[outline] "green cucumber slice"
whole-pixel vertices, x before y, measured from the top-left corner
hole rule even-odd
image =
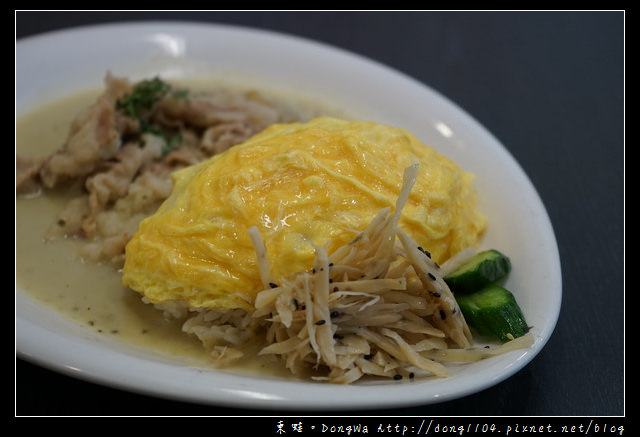
[[[510,259],[500,252],[494,249],[484,251],[480,252],[474,256],[462,266],[443,278],[454,294],[472,293],[507,276],[511,269]]]
[[[527,333],[529,329],[521,309],[510,291],[498,285],[491,284],[476,292],[457,296],[455,297],[468,324],[480,334],[484,336],[496,338],[503,342],[522,336]]]

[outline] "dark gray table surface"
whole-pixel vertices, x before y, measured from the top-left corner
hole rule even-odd
[[[447,96],[489,129],[519,162],[539,192],[554,226],[562,264],[563,288],[562,308],[556,330],[544,349],[528,366],[502,383],[475,394],[439,404],[397,409],[347,412],[355,415],[488,416],[624,416],[625,408],[624,186],[625,15],[623,11],[599,12],[140,12],[16,12],[16,38],[68,27],[106,22],[157,19],[187,20],[244,25],[278,31],[321,41],[379,61],[411,76]],[[271,415],[275,412],[212,407],[149,397],[70,378],[21,360],[15,360],[15,415],[128,415]],[[291,412],[287,414],[341,414],[345,412]]]

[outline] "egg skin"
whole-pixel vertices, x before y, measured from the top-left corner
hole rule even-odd
[[[406,130],[373,123],[321,117],[306,123],[280,124],[272,126],[247,141],[205,161],[174,173],[172,193],[155,214],[142,221],[138,231],[127,245],[122,284],[144,294],[153,303],[184,300],[192,307],[221,309],[242,308],[250,310],[256,294],[263,289],[254,248],[248,233],[249,227],[256,226],[265,241],[272,277],[276,280],[311,268],[314,256],[313,245],[326,246],[329,252],[352,240],[383,207],[390,207],[393,212],[401,188],[404,169],[416,162],[420,163],[419,174],[398,225],[432,254],[436,262],[442,262],[464,248],[475,245],[486,226],[486,219],[477,209],[472,174],[464,171],[454,162],[421,143]]]

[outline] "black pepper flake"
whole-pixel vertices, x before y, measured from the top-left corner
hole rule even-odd
[[[365,360],[369,360],[372,359],[373,355],[371,354],[367,354],[363,355],[363,357]]]
[[[446,318],[446,314],[444,310],[440,310],[439,313],[442,320],[445,320]]]
[[[269,285],[272,288],[276,288],[279,286],[276,283],[270,282]]]
[[[315,324],[319,326],[322,325],[324,325],[326,322],[326,320],[322,319],[323,320],[318,320]]]
[[[491,347],[489,345],[485,345],[484,347],[485,349],[489,349]]]
[[[331,312],[330,315],[331,318],[335,318],[340,316],[340,312],[335,310]]]
[[[430,279],[435,281],[437,279],[436,276],[429,272],[428,275]]]
[[[393,379],[397,381],[402,379],[403,377],[403,376],[399,374],[395,374],[393,377]]]

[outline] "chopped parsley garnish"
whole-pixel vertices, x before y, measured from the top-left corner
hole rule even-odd
[[[189,93],[188,89],[184,89],[180,90],[177,90],[172,93],[172,97],[175,99],[188,99]]]
[[[162,135],[165,140],[165,144],[162,149],[162,153],[164,157],[167,154],[172,150],[178,147],[182,142],[182,136],[180,132],[178,132],[178,133],[172,136]]]
[[[157,102],[169,91],[171,87],[157,77],[155,78],[141,81],[134,87],[133,91],[116,102],[116,109],[121,111],[126,115],[132,118],[140,120],[148,111],[152,109],[153,105]]]
[[[149,133],[157,136],[163,139],[165,143],[162,151],[164,156],[172,150],[180,145],[182,141],[182,136],[179,131],[176,133],[154,124],[150,120],[151,116],[150,112],[153,108],[155,104],[168,94],[171,90],[171,86],[156,76],[155,78],[142,81],[136,84],[131,93],[127,94],[116,102],[116,109],[125,115],[137,121],[142,133]],[[188,99],[188,90],[176,90],[169,95],[175,99]]]

